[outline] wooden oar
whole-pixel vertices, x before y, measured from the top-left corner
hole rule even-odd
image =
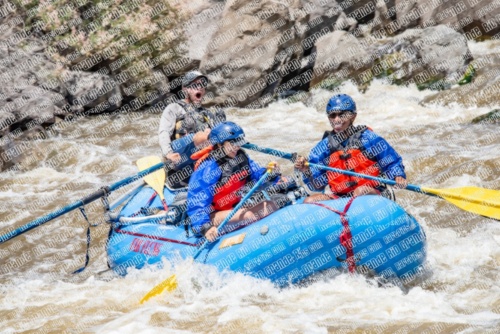
[[[470,212],[489,218],[500,220],[500,191],[495,190],[469,186],[465,187],[441,189],[435,189],[409,184],[405,189],[416,192],[439,197],[464,210]],[[333,168],[327,166],[310,163],[308,164],[313,167],[338,173],[377,181],[381,183],[392,185],[397,185],[395,181]],[[242,146],[245,148],[268,154],[290,160],[292,160],[296,154],[289,153],[269,148],[260,147],[249,143]]]
[[[164,169],[160,169],[145,176],[144,180],[150,187],[154,189],[157,194],[159,195],[165,211],[168,211],[168,206],[165,200],[164,193],[164,187],[166,178],[166,174]],[[145,170],[157,164],[162,162],[161,158],[157,156],[148,156],[137,160],[136,164],[140,171]]]
[[[162,294],[165,290],[170,292],[176,289],[177,285],[176,275],[174,274],[157,285],[152,289],[141,299],[140,304],[142,304],[148,300],[153,297]],[[253,187],[244,197],[233,209],[220,225],[216,228],[218,233],[224,226],[253,194],[264,182],[272,169],[268,166],[267,170]],[[194,255],[193,258],[194,259],[200,254],[209,242],[206,239]]]

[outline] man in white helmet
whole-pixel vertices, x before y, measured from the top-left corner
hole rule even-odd
[[[169,167],[167,171],[168,176],[167,181],[170,186],[174,188],[186,187],[193,171],[194,161],[189,157],[199,148],[203,147],[207,142],[210,129],[227,119],[225,113],[221,110],[213,112],[201,106],[202,101],[206,92],[205,89],[209,82],[208,78],[199,71],[191,71],[186,73],[182,81],[182,90],[184,98],[168,105],[163,112],[161,117],[159,129],[159,142],[164,158],[168,161],[174,162]]]

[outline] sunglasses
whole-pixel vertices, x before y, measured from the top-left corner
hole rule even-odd
[[[208,85],[208,83],[204,81],[196,83],[193,83],[189,85],[185,86],[185,88],[193,89],[197,89],[206,88]]]
[[[327,118],[334,119],[337,117],[344,118],[349,114],[351,113],[347,111],[341,111],[343,112],[331,113],[327,116],[329,117]]]

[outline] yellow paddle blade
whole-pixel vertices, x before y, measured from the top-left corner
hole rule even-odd
[[[500,191],[497,190],[487,189],[476,187],[467,187],[443,189],[434,189],[421,187],[422,191],[436,195],[464,210],[494,219],[500,220]]]
[[[156,191],[159,195],[163,203],[165,201],[163,191],[166,178],[165,169],[160,169],[149,174],[144,177],[144,181]],[[157,164],[162,162],[161,158],[157,156],[148,156],[137,160],[136,164],[141,172],[142,171]]]
[[[168,278],[157,285],[150,291],[141,299],[140,304],[142,304],[151,298],[158,295],[162,294],[165,290],[169,292],[170,292],[174,291],[177,287],[177,282],[176,275],[174,274]]]

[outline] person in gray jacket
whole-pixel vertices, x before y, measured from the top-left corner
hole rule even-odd
[[[212,128],[218,124],[226,120],[226,116],[223,110],[219,109],[212,111],[201,106],[202,100],[206,92],[205,89],[209,82],[208,78],[199,71],[191,71],[186,73],[182,81],[182,96],[184,99],[169,104],[162,113],[159,129],[159,142],[164,159],[167,161],[167,182],[170,187],[175,188],[186,187],[193,172],[194,162],[190,157],[194,153],[208,144],[208,136]]]

